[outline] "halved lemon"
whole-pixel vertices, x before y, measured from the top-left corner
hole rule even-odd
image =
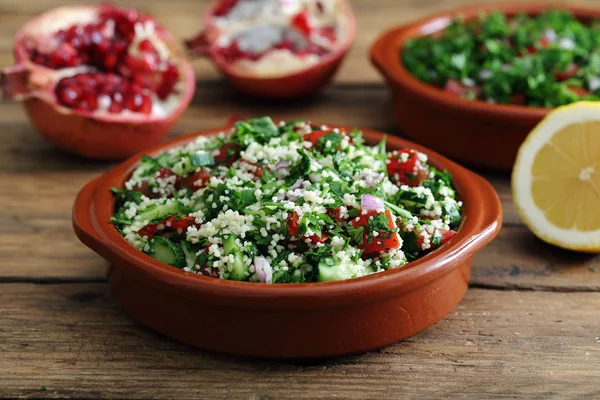
[[[540,239],[557,246],[572,250],[588,252],[600,252],[600,103],[590,102],[580,102],[553,110],[537,125],[520,147],[512,174],[512,185],[513,201],[522,220]]]

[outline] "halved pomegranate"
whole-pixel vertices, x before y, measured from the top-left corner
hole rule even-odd
[[[322,87],[331,79],[354,40],[356,29],[356,21],[348,0],[217,0],[212,2],[204,17],[204,27],[200,34],[186,42],[193,55],[209,56],[234,87],[248,94],[261,97],[282,99],[297,97],[311,93]]]
[[[159,141],[168,131],[188,105],[195,89],[195,79],[191,65],[185,58],[176,40],[150,17],[131,9],[124,9],[108,4],[97,6],[67,6],[54,9],[34,18],[24,25],[16,35],[14,47],[16,66],[3,69],[0,81],[4,96],[24,101],[26,111],[39,132],[58,147],[88,157],[101,159],[122,158],[135,153]]]

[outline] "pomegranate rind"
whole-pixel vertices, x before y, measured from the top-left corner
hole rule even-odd
[[[24,44],[28,37],[43,32],[45,21],[55,21],[57,17],[75,13],[96,15],[102,6],[75,5],[55,8],[33,18],[23,25],[16,35],[14,43],[14,54],[16,65],[3,70],[5,89],[11,74],[19,74],[11,89],[10,83],[4,94],[24,102],[25,109],[36,129],[48,140],[60,148],[89,158],[100,159],[122,159],[138,152],[149,146],[158,143],[168,132],[191,102],[195,89],[195,76],[192,65],[185,57],[183,49],[172,35],[164,29],[158,30],[157,35],[168,47],[179,70],[181,78],[181,93],[177,94],[179,103],[168,115],[148,115],[130,112],[120,113],[97,113],[65,107],[59,104],[53,89],[59,80],[65,77],[60,70],[55,70],[33,63]],[[22,76],[28,72],[28,90],[22,90]]]
[[[304,68],[283,76],[273,77],[260,77],[243,72],[229,64],[221,57],[217,55],[217,47],[215,38],[219,35],[212,28],[215,9],[221,0],[214,0],[209,6],[203,18],[205,28],[200,34],[186,42],[193,55],[208,56],[233,87],[246,94],[252,96],[271,99],[289,99],[306,96],[317,91],[329,83],[341,64],[344,58],[354,42],[356,34],[356,18],[350,4],[345,0],[340,3],[343,17],[345,32],[340,41],[336,43],[332,52],[319,58],[317,63],[308,65]]]
[[[122,122],[118,123],[85,117],[80,115],[58,113],[53,106],[37,98],[30,98],[23,102],[25,109],[33,124],[43,137],[60,149],[80,155],[87,158],[103,160],[116,160],[125,158],[159,142],[175,123],[179,114],[170,117],[159,121],[145,122]]]

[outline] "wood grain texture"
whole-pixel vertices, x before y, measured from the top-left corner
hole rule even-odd
[[[547,245],[536,239],[521,223],[512,204],[509,179],[504,176],[486,176],[497,190],[504,210],[504,227],[496,240],[475,256],[470,289],[458,308],[438,324],[393,346],[363,355],[312,363],[272,362],[235,358],[193,349],[158,335],[129,319],[111,298],[104,280],[106,262],[76,240],[71,227],[70,213],[74,196],[85,183],[114,164],[86,160],[57,151],[36,134],[20,105],[0,100],[0,399],[17,397],[270,399],[289,398],[404,398],[600,398],[600,257],[567,252]],[[301,118],[354,125],[400,135],[389,114],[387,89],[367,58],[369,46],[378,35],[388,27],[463,4],[487,1],[463,0],[350,0],[357,14],[359,28],[356,42],[333,84],[317,96],[286,104],[245,99],[228,87],[207,60],[193,60],[198,79],[196,96],[170,136],[220,126],[233,114],[250,117],[269,114],[278,119]],[[200,30],[200,17],[208,0],[135,0],[121,3],[152,13],[179,38],[189,37]],[[12,38],[20,26],[32,16],[50,8],[71,3],[67,0],[3,0],[0,4],[0,66],[12,64]],[[579,3],[597,6],[597,0],[586,0]]]
[[[600,345],[595,338],[600,335],[598,317],[600,293],[548,293],[500,291],[471,289],[457,309],[441,322],[409,339],[372,353],[320,362],[272,362],[234,358],[193,349],[156,334],[129,319],[110,298],[105,284],[68,284],[60,285],[4,284],[0,293],[0,397],[26,396],[106,398],[147,398],[151,397],[249,399],[302,398],[398,398],[410,392],[412,398],[474,397],[483,398],[527,397],[532,398],[598,398],[600,394]],[[49,391],[39,391],[43,384]]]

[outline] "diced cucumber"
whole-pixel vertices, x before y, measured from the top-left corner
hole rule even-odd
[[[143,177],[147,177],[152,176],[161,168],[160,164],[153,158],[144,154],[136,170],[136,175]]]
[[[443,215],[448,217],[449,219],[449,224],[451,228],[455,229],[460,223],[461,219],[461,215],[459,210],[456,204],[444,204],[443,209]]]
[[[183,157],[182,159],[173,166],[172,171],[176,174],[180,176],[186,176],[190,174],[191,172],[195,171],[196,167],[191,163],[190,157]]]
[[[232,280],[237,280],[239,281],[248,279],[249,273],[249,266],[245,265],[243,259],[243,254],[241,250],[235,242],[237,236],[233,235],[229,235],[223,239],[223,248],[226,255],[233,255],[234,259],[233,268],[230,272],[230,276]]]
[[[199,151],[191,156],[190,155],[190,160],[192,165],[196,167],[202,167],[211,166],[215,165],[215,161],[213,155],[204,151]]]
[[[170,240],[160,236],[154,236],[149,242],[149,248],[148,254],[157,260],[169,265],[179,268],[185,267],[186,261],[184,253],[179,246]]]
[[[188,267],[192,267],[195,265],[196,261],[196,255],[197,251],[198,251],[196,247],[186,240],[182,240],[180,243],[180,246],[184,254],[185,258],[186,264]]]
[[[186,207],[182,205],[179,201],[169,201],[164,204],[153,204],[147,207],[138,214],[139,219],[142,221],[151,221],[157,219],[161,219],[169,215],[181,213],[188,211]]]
[[[168,167],[170,163],[171,155],[167,152],[163,152],[165,153],[161,153],[156,159],[157,164],[158,163],[160,167]]]
[[[398,200],[405,205],[410,206],[424,207],[427,203],[427,196],[418,194],[414,192],[409,191],[405,191],[398,194]]]
[[[375,272],[371,266],[365,267],[364,266],[352,263],[338,263],[332,258],[325,258],[320,261],[318,265],[318,281],[324,282],[349,279],[366,275]]]

